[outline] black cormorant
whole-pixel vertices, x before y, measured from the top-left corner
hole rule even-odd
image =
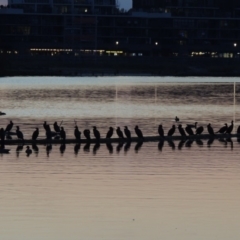
[[[174,133],[176,128],[175,125],[172,125],[172,127],[168,132],[168,136],[172,136]]]
[[[33,133],[32,136],[32,140],[36,140],[39,134],[39,130],[37,127],[36,129]]]
[[[86,129],[83,131],[83,133],[84,135],[87,140],[90,140],[91,139],[90,134],[90,130]]]
[[[5,133],[3,128],[1,128],[0,131],[0,138],[2,142],[5,140]]]
[[[60,132],[60,128],[57,123],[58,122],[54,122],[53,126],[55,131],[56,132]]]
[[[10,122],[7,126],[5,130],[6,132],[10,132],[13,126],[14,125],[12,121],[10,121]]]
[[[158,130],[159,135],[162,137],[164,137],[164,131],[162,125],[159,125]]]
[[[76,140],[80,140],[81,138],[81,133],[78,128],[78,126],[75,126],[74,135],[76,139]]]
[[[214,131],[210,123],[207,125],[208,134],[209,133],[211,135],[215,135]]]
[[[197,128],[196,131],[196,135],[198,135],[202,134],[202,133],[204,130],[203,126],[201,126]]]
[[[109,129],[106,135],[106,138],[111,138],[113,134],[114,131],[113,127],[109,127]]]
[[[222,127],[215,133],[219,133],[224,134],[226,132],[228,128],[227,123],[224,124],[226,125]]]
[[[117,127],[116,132],[119,138],[124,138],[123,132],[121,131],[120,127]]]
[[[176,115],[175,120],[177,122],[181,121],[180,120]]]
[[[63,127],[61,127],[60,134],[61,139],[64,140],[66,139],[66,132],[65,132]]]
[[[193,131],[191,127],[192,126],[187,125],[185,129],[185,130],[190,136],[195,134],[193,132]]]
[[[20,130],[19,126],[15,127],[17,128],[16,132],[18,139],[24,140],[24,138],[23,134]]]
[[[45,120],[43,126],[46,131],[47,133],[47,131],[51,131],[50,127]]]
[[[127,139],[131,139],[131,133],[127,126],[125,126],[124,130],[125,136],[126,134]]]
[[[143,139],[143,135],[141,130],[139,128],[137,124],[135,127],[135,132],[138,137],[139,138]]]
[[[226,133],[231,134],[232,131],[234,126],[233,121],[232,119],[231,123],[230,127],[229,125],[226,131]]]
[[[181,124],[178,126],[178,129],[181,136],[185,137],[186,135],[186,134]]]
[[[27,155],[29,155],[33,152],[32,151],[29,146],[26,146],[26,148],[27,148],[25,152],[26,152]]]
[[[100,132],[98,131],[96,126],[93,126],[93,133],[96,139],[96,140],[100,140]]]

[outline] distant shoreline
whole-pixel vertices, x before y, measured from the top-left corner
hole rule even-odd
[[[240,77],[240,59],[226,58],[193,58],[149,57],[106,57],[94,56],[88,57],[84,56],[80,57],[66,56],[62,57],[40,56],[1,55],[0,60],[0,77],[9,76],[166,76],[185,77],[189,76],[214,77]]]

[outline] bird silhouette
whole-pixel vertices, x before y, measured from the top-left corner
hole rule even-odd
[[[127,139],[131,139],[131,133],[127,126],[125,126],[124,131],[125,134]]]
[[[90,130],[89,129],[85,129],[83,132],[84,135],[87,140],[90,140],[91,139],[90,134]]]
[[[81,133],[78,128],[78,126],[75,126],[74,135],[76,139],[76,140],[80,140],[81,138]]]
[[[138,138],[143,139],[143,134],[141,130],[139,128],[137,124],[135,127],[135,132],[138,137]]]
[[[36,140],[39,135],[39,130],[37,127],[36,129],[33,133],[32,136],[32,140]]]
[[[219,133],[224,134],[226,132],[228,128],[227,123],[224,124],[226,125],[222,127],[215,133]]]
[[[98,131],[96,126],[93,126],[93,133],[97,141],[101,140],[100,139],[100,132]]]
[[[60,135],[61,138],[64,142],[66,139],[66,133],[63,126],[62,128],[61,126]]]
[[[233,121],[232,119],[231,123],[230,127],[229,125],[226,131],[226,133],[231,134],[232,131],[234,126]]]
[[[7,126],[5,130],[5,132],[10,132],[14,124],[11,120],[10,122]]]
[[[197,128],[196,131],[197,136],[198,135],[202,134],[202,133],[204,130],[203,126],[201,126]]]
[[[19,126],[15,127],[17,128],[16,132],[18,139],[24,140],[24,138],[23,134],[20,130]]]
[[[124,138],[123,132],[121,131],[120,127],[117,127],[116,132],[119,138]]]
[[[158,133],[160,137],[164,137],[164,133],[163,126],[160,124],[158,128]]]
[[[208,134],[209,133],[211,135],[215,135],[214,131],[210,123],[207,125]]]
[[[186,137],[186,134],[181,124],[178,126],[178,128],[179,132],[182,137]]]
[[[111,138],[113,134],[114,131],[113,127],[109,127],[109,129],[106,135],[106,138]]]
[[[172,127],[168,132],[168,136],[173,136],[174,133],[176,128],[175,125],[172,125]]]

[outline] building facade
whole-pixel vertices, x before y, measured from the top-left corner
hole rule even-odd
[[[77,56],[83,54],[142,56],[171,56],[176,57],[180,56],[199,57],[227,57],[234,58],[239,56],[240,50],[240,0],[235,1],[229,0],[164,0],[160,1],[152,0],[133,0],[133,9],[126,13],[120,12],[117,8],[115,0],[9,0],[9,6],[0,9],[0,52],[16,52],[20,54],[73,54]]]

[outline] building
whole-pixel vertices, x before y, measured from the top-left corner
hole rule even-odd
[[[66,54],[71,54],[75,56],[84,55],[147,56],[167,56],[177,57],[181,56],[196,57],[216,57],[238,58],[240,51],[240,0],[160,0],[133,0],[133,9],[127,13],[123,13],[116,7],[116,0],[9,0],[9,6],[0,9],[0,49],[2,53],[8,52],[20,54],[47,54],[51,55]]]

